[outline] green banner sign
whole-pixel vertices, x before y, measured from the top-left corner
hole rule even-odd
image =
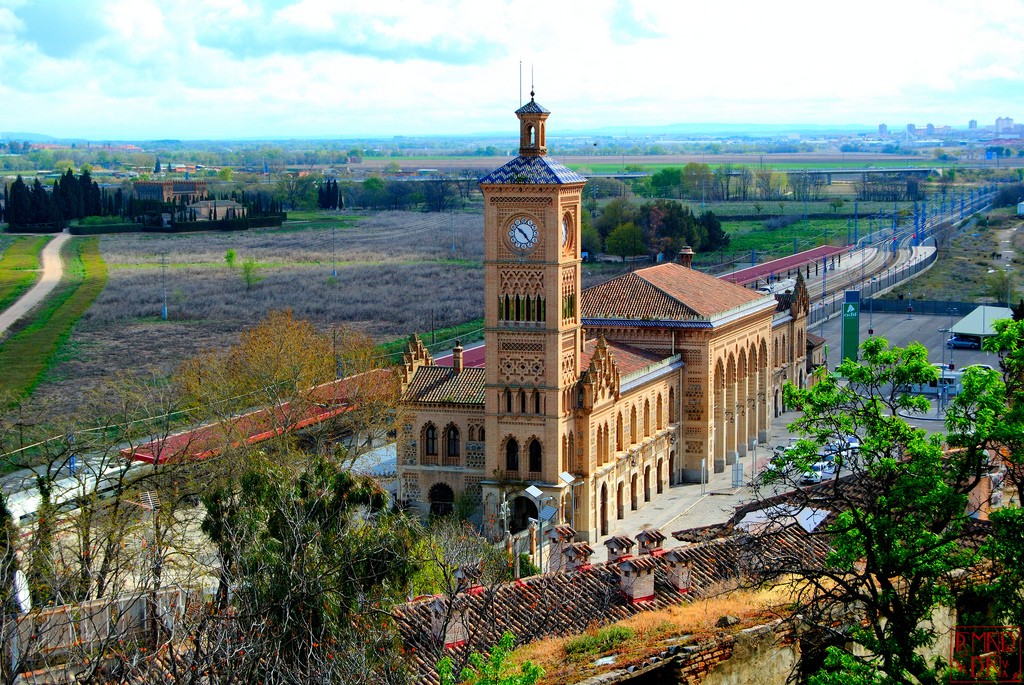
[[[856,360],[858,355],[860,322],[859,318],[860,312],[859,291],[846,291],[843,305],[842,318],[842,359]]]

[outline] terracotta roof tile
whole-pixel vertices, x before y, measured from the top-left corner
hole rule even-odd
[[[408,402],[460,404],[484,404],[485,368],[469,368],[457,373],[450,367],[424,366],[417,369],[416,373],[410,382],[403,399]]]
[[[624,376],[661,361],[665,356],[628,345],[611,341],[605,341],[606,346],[617,366],[620,374]],[[586,341],[581,359],[581,368],[585,369],[589,367],[590,363],[598,344],[598,338]]]
[[[581,302],[582,318],[609,318],[659,320],[707,319],[735,308],[765,298],[764,294],[755,292],[675,263],[664,263],[621,276],[585,290]]]

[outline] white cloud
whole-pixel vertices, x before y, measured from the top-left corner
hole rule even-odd
[[[840,5],[802,0],[772,4],[747,0],[725,3],[599,0],[525,4],[521,2],[354,0],[343,3],[327,0],[99,0],[86,6],[102,29],[65,45],[21,20],[50,0],[0,0],[0,93],[8,106],[6,128],[85,137],[178,137],[451,133],[511,130],[511,112],[518,104],[520,59],[526,92],[534,66],[538,100],[556,113],[551,123],[559,129],[692,122],[873,123],[901,118],[942,123],[1007,114],[1024,119],[1024,55],[1016,32],[1024,20],[1024,4],[1011,0],[892,3],[876,0]]]

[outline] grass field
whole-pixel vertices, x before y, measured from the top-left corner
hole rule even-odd
[[[23,395],[31,392],[41,378],[52,356],[69,336],[74,325],[89,308],[104,287],[107,277],[107,269],[99,252],[98,241],[94,238],[72,240],[68,244],[63,255],[66,265],[65,275],[60,284],[42,306],[32,314],[25,325],[10,336],[0,347],[0,368],[5,369],[0,379],[0,393],[10,392],[16,395]]]
[[[40,253],[45,244],[49,242],[50,236],[12,237],[0,257],[0,311],[5,309],[31,287],[39,279]]]

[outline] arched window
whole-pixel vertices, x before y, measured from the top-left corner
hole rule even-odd
[[[507,442],[505,448],[506,470],[515,472],[519,470],[519,447],[518,442],[514,439],[510,438]]]
[[[431,487],[428,493],[428,499],[430,503],[430,514],[437,516],[441,516],[451,514],[453,510],[454,500],[454,494],[451,488],[447,484],[439,483]]]
[[[432,424],[427,424],[424,429],[423,438],[424,456],[431,457],[435,457],[438,455],[437,434],[437,428]]]
[[[663,403],[662,399],[662,395],[659,393],[657,397],[656,404],[656,425],[658,430],[664,429]]]
[[[506,413],[512,413],[512,394],[510,390],[506,388],[504,392],[505,406]]]
[[[532,473],[540,473],[542,470],[542,450],[541,445],[537,439],[532,439],[528,447],[529,455],[528,471]]]
[[[568,454],[565,465],[565,470],[571,472],[578,471],[575,467],[576,455],[576,448],[574,434],[570,431],[568,445],[569,445]]]
[[[527,413],[527,397],[525,391],[521,390],[518,392],[519,398],[519,411],[524,414]]]
[[[670,388],[668,398],[668,412],[669,422],[672,423],[677,422],[675,401],[674,392],[674,388]]]
[[[636,406],[631,407],[630,422],[630,444],[635,444],[637,441],[637,415]]]
[[[624,429],[623,422],[623,417],[620,411],[617,417],[616,428],[616,450],[619,451],[623,450]]]
[[[481,443],[485,441],[485,429],[482,427],[480,427],[478,435],[478,439]]]
[[[542,414],[541,401],[541,396],[538,390],[534,390],[533,394],[534,414]]]
[[[651,433],[650,414],[650,405],[649,400],[645,399],[644,403],[643,416],[643,423],[644,437],[649,437]]]
[[[445,432],[445,461],[446,465],[457,465],[460,455],[460,433],[457,427],[453,426],[449,426]]]
[[[467,439],[470,443],[476,440],[476,426],[470,425],[468,430],[468,434]]]

